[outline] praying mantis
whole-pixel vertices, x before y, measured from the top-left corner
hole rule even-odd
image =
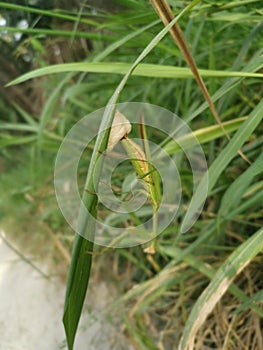
[[[157,235],[158,225],[158,209],[161,202],[161,179],[159,173],[151,162],[151,157],[143,115],[141,113],[140,118],[139,129],[142,142],[142,147],[141,147],[127,136],[131,131],[131,124],[125,116],[117,110],[113,121],[111,131],[109,137],[107,150],[112,150],[115,145],[119,142],[122,144],[132,164],[138,179],[143,186],[145,190],[153,208],[153,229]],[[151,254],[155,253],[155,248],[156,240],[154,239],[148,247],[144,251]]]

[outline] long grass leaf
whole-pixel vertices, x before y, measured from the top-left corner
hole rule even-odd
[[[219,219],[220,221],[220,217],[227,215],[228,217],[231,212],[233,208],[237,207],[240,201],[242,196],[245,192],[252,181],[256,176],[263,173],[263,154],[261,154],[254,163],[235,180],[227,190],[222,198],[220,207],[218,213]]]
[[[82,18],[80,19],[79,20],[78,16],[70,15],[60,12],[57,10],[53,10],[51,11],[37,8],[15,4],[10,3],[6,3],[0,2],[0,8],[2,8],[17,11],[23,11],[28,13],[32,13],[44,16],[52,17],[57,18],[64,20],[71,21],[75,22],[78,21],[84,24],[92,25],[97,27],[99,24],[98,22]],[[19,31],[19,29],[16,30]]]
[[[261,101],[251,113],[246,121],[242,125],[236,133],[229,143],[213,163],[209,169],[209,176],[208,193],[212,190],[219,177],[222,173],[226,167],[235,156],[237,152],[242,146],[261,121],[263,117],[263,101]],[[181,232],[186,232],[188,229],[189,222],[191,222],[193,214],[197,211],[203,201],[203,197],[206,193],[207,185],[207,179],[203,178],[198,186],[196,191],[193,196],[187,213],[183,221],[181,228]]]
[[[240,77],[235,77],[237,78],[229,78],[223,85],[223,86],[218,89],[212,97],[213,102],[215,102],[222,98],[221,97],[229,95],[229,92],[231,92],[241,83],[244,78]],[[255,72],[261,70],[263,67],[263,61],[262,59],[263,51],[262,49],[255,53],[254,55],[251,59],[245,66],[242,70],[242,72]],[[208,102],[205,102],[193,112],[190,112],[186,119],[188,123],[201,113],[206,110],[208,106]]]
[[[185,149],[189,148],[195,145],[196,140],[201,144],[214,140],[224,135],[223,131],[219,125],[215,125],[193,131],[192,133],[178,138],[178,143],[173,140],[170,141],[163,146],[163,149],[169,154],[173,154],[179,151],[182,147]],[[230,133],[237,130],[243,123],[246,119],[246,117],[239,118],[222,123],[225,129]]]
[[[215,277],[216,271],[212,266],[198,258],[192,254],[186,254],[182,259],[185,263],[201,273],[207,277],[211,280]],[[250,307],[262,317],[263,317],[263,312],[260,308],[255,305],[251,304],[248,305],[250,298],[238,287],[234,283],[229,286],[229,293],[236,297],[241,301],[248,307]],[[178,247],[174,246],[173,247],[169,246],[159,246],[159,251],[164,253],[173,258],[177,258],[183,254],[183,250]]]
[[[33,78],[39,77],[46,75],[70,72],[80,72],[101,73],[125,75],[131,67],[131,64],[120,62],[82,62],[80,63],[71,63],[52,65],[38,69],[32,71],[23,75],[7,84],[9,86],[21,83]],[[189,68],[169,66],[157,64],[140,64],[133,69],[132,75],[153,78],[186,79],[193,78],[193,74]],[[239,71],[227,71],[199,69],[199,73],[204,77],[219,78],[233,77],[254,78],[263,78],[263,73],[254,73]]]
[[[137,30],[133,31],[124,37],[108,46],[108,47],[93,58],[93,61],[96,62],[100,61],[116,50],[130,40],[141,34],[154,26],[159,23],[159,20],[157,20]]]
[[[33,35],[57,36],[63,37],[67,37],[71,38],[72,36],[72,31],[70,30],[60,30],[41,28],[31,28],[25,29],[13,27],[4,26],[0,26],[0,32],[20,33],[24,34]],[[79,31],[75,33],[75,38],[81,38],[92,39],[96,40],[102,39],[110,41],[114,41],[115,40],[114,36],[93,32],[83,32]]]
[[[235,250],[218,270],[210,283],[198,299],[193,308],[187,321],[179,346],[179,350],[193,350],[195,337],[198,331],[205,321],[210,312],[211,312],[218,301],[219,301],[230,286],[233,280],[251,261],[263,248],[263,229],[262,228]]]
[[[8,135],[8,137],[5,137],[4,134],[1,138],[0,143],[0,148],[3,148],[9,146],[20,145],[24,144],[33,143],[38,138],[35,136],[23,136],[15,137]]]

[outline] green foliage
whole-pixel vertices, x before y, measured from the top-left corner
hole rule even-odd
[[[182,28],[201,74],[207,85],[225,129],[232,137],[228,142],[220,126],[216,125],[189,68],[185,64],[178,49],[168,35],[169,27],[164,28],[147,1],[117,1],[123,7],[119,12],[111,13],[100,11],[95,14],[87,7],[78,12],[54,11],[0,2],[0,8],[10,12],[20,11],[52,19],[52,28],[32,27],[19,31],[27,36],[18,46],[32,45],[34,53],[34,68],[12,81],[9,85],[23,83],[32,78],[45,102],[35,115],[14,102],[0,122],[0,147],[5,173],[2,177],[1,194],[2,218],[20,213],[19,220],[25,220],[30,216],[43,219],[55,232],[64,231],[67,239],[71,241],[71,235],[57,210],[52,185],[52,174],[56,153],[63,138],[72,125],[87,113],[119,101],[140,101],[152,103],[174,111],[189,124],[195,136],[202,145],[209,165],[209,196],[201,216],[189,232],[179,234],[187,228],[189,208],[181,207],[176,221],[172,222],[158,238],[155,255],[149,256],[139,247],[115,250],[99,249],[94,254],[94,268],[102,261],[105,267],[114,260],[125,283],[118,276],[114,276],[123,295],[112,308],[121,306],[126,333],[139,349],[178,348],[181,339],[181,349],[223,348],[224,343],[230,349],[236,349],[240,341],[245,343],[247,339],[237,326],[248,314],[257,319],[263,316],[258,303],[262,302],[260,256],[256,257],[262,249],[262,202],[263,194],[262,173],[262,126],[263,104],[261,100],[263,59],[262,42],[262,9],[259,1],[205,1],[192,8],[183,1],[170,2]],[[76,234],[74,241],[66,295],[64,322],[69,346],[72,350],[91,272],[93,243]],[[64,61],[58,64],[50,64],[46,44],[49,40],[56,46],[56,38],[63,38],[72,43],[79,38],[91,40],[92,48],[80,62]],[[109,131],[100,134],[87,157],[90,164],[82,200],[93,215],[106,216],[106,212],[97,205],[93,175],[95,162],[100,152],[106,149]],[[188,187],[193,185],[186,161],[182,160],[179,145],[167,139],[162,146],[170,154],[178,154],[178,164],[183,186],[183,196],[192,197]],[[229,330],[227,339],[217,319],[216,302],[223,309],[227,300],[238,322],[226,323]],[[205,183],[201,182],[192,199],[190,209],[199,207]],[[103,117],[101,128],[110,127],[114,114],[114,108],[109,108]],[[86,230],[85,212],[79,212],[79,231]],[[80,181],[85,182],[87,162],[80,162]],[[117,170],[116,177],[123,178],[130,176],[130,167]],[[189,148],[194,135],[185,135],[180,142]],[[1,26],[0,31],[12,33],[19,30],[13,26]],[[246,163],[237,153],[241,148],[252,164]],[[201,326],[202,344],[193,342]],[[121,192],[126,185],[115,179],[114,185]],[[75,30],[65,29],[60,23],[72,23]],[[206,337],[204,330],[209,328],[213,340]],[[149,130],[159,142],[161,136],[155,131]],[[259,337],[254,348],[246,342],[247,348],[256,349],[260,341]],[[142,219],[134,216],[130,219],[135,222]],[[234,320],[231,310],[228,315],[229,320]],[[209,322],[204,321],[209,316]]]

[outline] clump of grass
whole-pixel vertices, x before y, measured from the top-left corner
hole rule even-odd
[[[200,71],[216,106],[221,122],[228,133],[235,132],[228,142],[219,127],[215,128],[213,119],[189,69],[185,67],[178,50],[171,39],[164,36],[172,26],[160,32],[162,28],[153,11],[145,2],[123,2],[130,8],[129,12],[112,14],[108,19],[102,16],[92,24],[97,28],[107,28],[108,34],[94,36],[94,50],[87,62],[43,67],[15,81],[19,82],[46,74],[60,73],[66,75],[49,75],[53,82],[60,81],[36,124],[24,114],[23,125],[0,125],[6,134],[6,142],[3,147],[17,144],[11,132],[18,131],[21,144],[38,145],[39,155],[47,150],[55,149],[67,130],[77,117],[78,109],[80,114],[97,108],[106,103],[117,85],[117,89],[110,99],[110,103],[116,103],[121,91],[121,99],[128,101],[138,99],[160,105],[176,112],[189,123],[203,145],[209,165],[209,196],[201,216],[192,229],[183,235],[177,233],[188,208],[180,208],[178,220],[170,224],[156,242],[156,255],[145,254],[140,247],[112,251],[97,249],[94,255],[94,266],[108,266],[108,261],[113,262],[113,277],[123,294],[117,305],[122,311],[124,328],[128,339],[138,349],[165,349],[173,348],[188,349],[223,348],[234,349],[241,347],[254,350],[262,348],[262,337],[260,333],[262,273],[260,267],[260,252],[262,245],[262,161],[261,151],[262,147],[261,125],[263,106],[260,98],[262,91],[262,47],[259,35],[262,26],[258,12],[259,2],[222,3],[215,6],[211,3],[201,3],[190,11],[191,15],[181,16],[185,11],[183,2],[179,2],[180,10],[174,8],[175,16],[179,13],[180,21],[198,68],[206,68]],[[72,348],[89,278],[92,255],[85,252],[93,250],[93,244],[76,235],[66,301],[64,320],[70,349]],[[74,118],[58,118],[55,126],[50,123],[56,110],[56,101],[58,97],[74,109]],[[90,167],[84,200],[89,208],[96,200],[93,185],[90,181],[93,169]],[[108,131],[99,137],[93,151],[93,158],[107,147]],[[184,186],[191,184],[191,179],[183,162],[180,169]],[[113,107],[103,118],[103,125],[110,127],[115,112]],[[198,207],[203,184],[201,183],[194,197],[194,205]],[[164,147],[172,154],[179,151],[171,141]],[[249,159],[251,166],[236,154],[240,149]],[[125,76],[120,83],[115,73]],[[65,229],[58,220],[57,230]],[[83,19],[89,18],[90,14],[83,12]],[[54,30],[51,34],[68,35]],[[144,52],[138,56],[138,46]],[[69,110],[60,108],[62,115]],[[73,13],[73,21],[77,22],[77,16]],[[186,136],[185,143],[192,143]],[[76,282],[82,276],[81,284]],[[36,33],[46,33],[38,29]],[[78,37],[85,35],[76,32]]]

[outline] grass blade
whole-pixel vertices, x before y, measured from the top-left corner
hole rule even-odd
[[[239,203],[243,194],[244,194],[250,184],[253,180],[255,176],[263,173],[263,154],[261,154],[254,163],[235,180],[227,190],[222,198],[221,203],[218,214],[219,218],[223,216],[228,216]]]
[[[67,37],[71,38],[73,33],[71,30],[60,30],[41,28],[30,28],[26,29],[11,27],[4,26],[0,26],[0,32],[20,33],[24,34],[33,35],[57,36],[63,37]],[[78,31],[74,34],[75,38],[82,38],[98,40],[102,38],[109,41],[113,41],[116,39],[115,38],[109,35],[103,35],[99,33],[91,32],[82,32]]]
[[[66,335],[68,346],[69,349],[73,349],[74,340],[78,325],[88,284],[92,262],[92,255],[88,253],[93,251],[93,243],[85,239],[77,233],[74,240],[72,254],[72,258],[69,271],[68,278],[66,296],[63,319]],[[78,280],[78,283],[75,281]]]
[[[216,269],[215,269],[209,264],[199,259],[193,254],[186,254],[181,260],[196,270],[200,272],[211,280],[212,280],[216,273]],[[259,316],[263,317],[263,310],[259,307],[248,301],[252,300],[238,287],[234,283],[229,286],[229,293],[237,297],[242,302],[243,308],[247,307],[251,307],[254,311],[258,313]],[[177,258],[183,255],[184,251],[176,246],[170,247],[172,246],[160,246],[160,250],[169,256],[173,258]]]
[[[168,154],[173,154],[181,150],[180,146],[185,148],[183,149],[189,148],[195,144],[196,140],[201,144],[214,140],[219,137],[224,136],[222,129],[219,125],[214,125],[208,127],[197,130],[188,135],[185,135],[179,138],[178,139],[178,143],[173,140],[169,141],[163,148]],[[242,117],[234,120],[229,121],[222,123],[226,131],[230,133],[237,130],[243,123],[246,119],[246,117]]]
[[[70,72],[83,72],[126,75],[131,67],[131,64],[120,62],[82,62],[78,63],[71,63],[52,65],[38,69],[32,71],[23,75],[7,84],[6,86],[10,86],[24,82],[30,79],[46,75]],[[193,74],[189,68],[169,66],[168,65],[150,64],[140,64],[133,69],[132,75],[153,78],[166,78],[172,79],[174,78],[181,79],[194,78]],[[199,73],[204,77],[214,77],[221,78],[232,77],[255,78],[263,78],[263,73],[252,73],[240,71],[225,71],[213,70],[199,69]]]
[[[263,229],[261,229],[235,250],[218,270],[214,276],[214,277],[208,286],[201,295],[195,304],[187,321],[181,341],[180,340],[179,350],[194,350],[194,339],[199,329],[205,321],[208,315],[230,286],[233,280],[250,262],[263,248]]]
[[[70,21],[77,22],[77,21],[85,24],[92,25],[96,27],[99,26],[98,22],[86,19],[81,18],[80,20],[77,15],[77,13],[74,17],[74,15],[70,15],[60,12],[56,10],[48,11],[50,10],[45,10],[33,7],[25,6],[16,4],[0,2],[0,8],[2,8],[17,11],[25,11],[23,12],[38,14],[38,15],[51,17],[58,18],[64,20]],[[17,31],[21,30],[17,28]]]
[[[242,146],[247,139],[256,128],[262,119],[263,117],[263,101],[261,101],[255,108],[251,113],[246,121],[245,121],[226,147],[212,164],[209,170],[209,176],[208,193],[212,190],[216,182],[226,167],[235,156],[237,152]],[[189,208],[181,226],[181,233],[188,231],[188,222],[191,222],[192,216],[200,206],[203,200],[203,197],[206,192],[207,187],[206,178],[204,178],[199,184],[197,189],[192,198]]]

